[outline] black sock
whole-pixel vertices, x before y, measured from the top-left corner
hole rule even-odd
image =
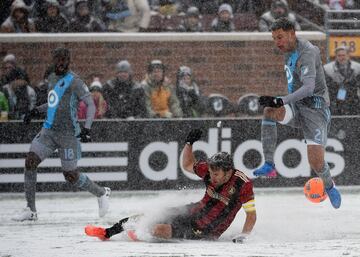
[[[112,226],[112,227],[105,229],[105,237],[108,238],[112,237],[112,236],[120,233],[124,231],[123,224],[124,223],[128,221],[129,217],[122,219],[117,223]]]

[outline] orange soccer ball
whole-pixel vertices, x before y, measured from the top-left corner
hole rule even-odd
[[[327,193],[326,195],[325,188],[323,182],[320,178],[316,177],[317,178],[312,178],[307,181],[304,186],[304,193],[307,199],[312,202],[315,203],[319,203],[323,201],[327,198]]]

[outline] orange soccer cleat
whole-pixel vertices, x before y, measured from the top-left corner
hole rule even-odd
[[[89,236],[96,237],[103,241],[108,240],[110,239],[105,236],[106,234],[105,228],[93,226],[94,225],[87,225],[85,228],[85,233]]]

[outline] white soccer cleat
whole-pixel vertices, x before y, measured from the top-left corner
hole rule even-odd
[[[29,207],[25,207],[19,214],[14,217],[10,218],[14,221],[32,221],[36,221],[38,219],[37,214],[37,212],[35,212],[31,211]]]
[[[107,187],[104,187],[105,191],[105,194],[103,196],[99,197],[98,196],[99,212],[99,217],[104,217],[108,211],[109,209],[109,198],[111,193],[111,189]]]

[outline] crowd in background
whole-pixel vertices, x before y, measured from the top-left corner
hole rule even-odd
[[[290,9],[286,0],[277,0],[268,5],[269,1],[261,0],[214,0],[210,1],[196,0],[179,1],[171,0],[57,0],[15,0],[11,1],[0,1],[0,20],[1,26],[0,33],[28,33],[35,32],[50,33],[83,32],[155,32],[167,31],[184,32],[201,32],[205,31],[224,32],[247,30],[268,31],[271,23],[277,18],[285,16],[297,23],[296,16]],[[242,15],[253,14],[248,16],[247,20],[241,19]],[[296,25],[297,30],[301,29],[300,24]],[[252,23],[248,25],[242,23]]]
[[[226,96],[219,94],[204,95],[201,91],[201,87],[196,81],[193,69],[187,66],[179,66],[175,78],[168,78],[166,65],[160,60],[153,60],[146,66],[146,74],[142,81],[135,81],[133,77],[134,72],[128,60],[121,60],[113,67],[113,76],[102,82],[95,76],[89,86],[96,108],[95,119],[110,118],[132,119],[139,118],[182,118],[215,117],[253,115],[260,115],[262,111],[258,103],[258,95],[250,94],[241,97],[237,103],[232,103]],[[53,70],[51,66],[46,70],[43,80],[37,86],[33,87],[25,70],[17,62],[16,57],[12,54],[8,54],[2,59],[0,82],[0,109],[1,115],[0,120],[16,120],[23,119],[24,115],[35,107],[47,103],[48,76]],[[356,115],[360,113],[360,63],[351,60],[348,47],[342,46],[335,49],[336,59],[324,66],[325,73],[331,102],[331,110],[334,115]],[[81,119],[86,117],[86,104],[80,102],[77,116]]]
[[[291,11],[286,0],[273,0],[265,11],[264,6],[270,1],[256,0],[208,0],[186,0],[182,1],[168,0],[56,0],[15,0],[0,2],[1,33],[53,32],[144,32],[151,31],[151,18],[158,15],[162,17],[179,16],[178,23],[163,27],[165,31],[188,32],[201,32],[206,31],[229,32],[238,30],[234,17],[237,13],[250,13],[257,14],[257,31],[268,31],[275,18],[286,17],[294,22],[296,30],[302,30],[301,25],[297,20],[295,13]],[[120,60],[115,65],[113,77],[102,82],[95,77],[89,87],[97,108],[96,118],[151,118],[198,117],[237,115],[256,115],[261,113],[255,95],[247,95],[234,104],[226,96],[215,94],[206,96],[201,93],[201,86],[196,83],[194,72],[191,67],[179,65],[176,78],[167,78],[166,65],[160,60],[154,60],[147,65],[145,78],[141,81],[134,81],[132,66],[127,60]],[[44,78],[37,87],[31,83],[25,69],[17,61],[17,57],[8,53],[2,60],[0,82],[0,120],[12,120],[21,119],[26,112],[47,101],[47,76],[52,72],[51,67],[45,72]],[[324,66],[329,89],[333,114],[359,114],[360,84],[360,64],[350,59],[349,48],[340,47],[335,50],[336,59]],[[314,0],[313,2],[338,10],[349,8],[360,8],[357,0]],[[86,110],[86,105],[80,102],[78,116],[83,119]],[[202,22],[202,16],[211,15],[211,22],[207,28]]]
[[[209,116],[222,116],[237,112],[226,96],[219,95],[207,97],[202,94],[195,80],[192,68],[185,66],[180,66],[177,72],[175,82],[167,76],[166,67],[161,60],[152,60],[147,66],[146,74],[143,80],[139,82],[134,80],[132,66],[127,60],[122,60],[114,65],[113,76],[103,83],[95,76],[89,86],[96,108],[96,119],[107,118],[121,118],[125,119],[144,118],[198,117]],[[0,79],[0,108],[2,120],[22,120],[25,114],[37,106],[47,103],[48,76],[54,71],[51,65],[46,71],[43,79],[37,87],[32,87],[26,72],[17,62],[16,57],[12,54],[7,54],[2,61],[2,71]],[[86,104],[79,102],[78,117],[83,119],[86,114]],[[217,103],[212,102],[221,100],[221,106]]]

